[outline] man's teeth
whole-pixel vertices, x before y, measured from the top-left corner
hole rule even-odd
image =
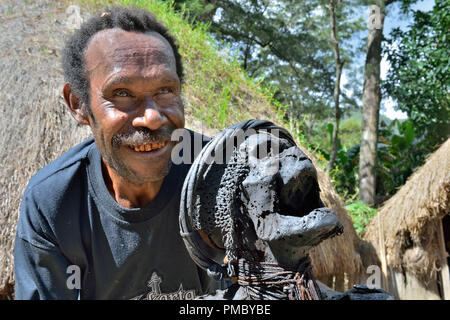
[[[164,145],[165,147],[166,142],[162,142],[160,143],[150,143],[142,145],[132,145],[131,148],[138,152],[149,151],[162,148]]]

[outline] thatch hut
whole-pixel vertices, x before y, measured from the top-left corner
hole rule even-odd
[[[341,292],[351,288],[353,284],[358,283],[364,271],[360,253],[360,241],[353,226],[352,221],[332,183],[330,178],[322,168],[318,165],[317,161],[306,149],[301,147],[302,151],[312,160],[317,169],[319,184],[321,191],[320,196],[326,206],[334,210],[344,226],[344,232],[342,235],[326,240],[310,251],[314,275],[321,281],[330,287]]]
[[[364,235],[363,239],[375,247],[387,283],[386,287],[400,299],[450,299],[450,287],[448,263],[448,253],[450,249],[450,163],[449,159],[450,149],[450,138],[438,150],[429,157],[424,165],[413,173],[404,186],[399,189],[396,194],[383,205],[378,214],[368,226]]]
[[[77,126],[67,111],[61,93],[63,81],[59,53],[63,44],[64,34],[60,31],[66,28],[66,3],[42,0],[27,4],[14,1],[0,1],[0,15],[2,22],[0,26],[0,50],[4,53],[0,57],[1,72],[0,84],[0,158],[2,165],[0,169],[0,253],[0,299],[12,298],[14,281],[13,266],[13,251],[16,226],[22,194],[31,176],[48,163],[90,135],[89,129]],[[342,204],[327,175],[316,163],[319,175],[319,182],[322,192],[321,196],[326,205],[334,209],[344,224],[345,230],[343,235],[325,241],[311,252],[314,273],[324,282],[337,289],[344,290],[344,277],[352,279],[362,268],[360,256],[358,252],[358,239],[350,219]],[[275,121],[276,117],[267,101],[263,101],[248,91],[241,95],[249,98],[242,103],[251,109],[252,105],[266,105],[264,116],[259,112],[253,117],[260,117]],[[193,114],[189,108],[202,102],[196,97],[188,94],[186,98],[186,115]],[[200,122],[188,116],[186,126],[200,132],[205,131]],[[195,69],[195,65],[188,65],[186,71],[187,75],[186,86],[191,89],[189,72]],[[211,135],[214,131],[206,130],[206,134]]]

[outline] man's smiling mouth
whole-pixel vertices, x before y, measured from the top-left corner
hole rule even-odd
[[[155,151],[160,149],[164,147],[167,143],[167,141],[163,141],[165,142],[153,143],[149,143],[137,145],[129,145],[128,147],[134,151],[137,152],[146,152]]]

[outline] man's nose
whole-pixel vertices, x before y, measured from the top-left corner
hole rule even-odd
[[[161,113],[157,106],[150,102],[147,102],[144,108],[143,115],[136,117],[132,122],[133,127],[146,127],[151,130],[156,130],[160,128],[164,123],[166,119],[165,115]]]

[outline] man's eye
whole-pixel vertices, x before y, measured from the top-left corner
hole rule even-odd
[[[161,94],[168,94],[173,92],[173,90],[172,89],[168,87],[164,87],[164,88],[159,89],[158,93]]]
[[[129,97],[130,95],[128,91],[126,90],[118,90],[114,92],[114,95],[120,97]]]

